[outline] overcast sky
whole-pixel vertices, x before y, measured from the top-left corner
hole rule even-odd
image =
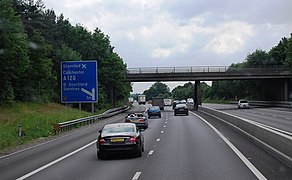
[[[246,0],[82,0],[78,1],[66,0],[43,0],[47,9],[53,9],[58,16],[62,13],[67,17],[74,26],[77,22],[89,30],[93,30],[97,27],[110,37],[111,44],[129,68],[142,67],[167,67],[190,66],[228,66],[233,63],[242,62],[248,54],[253,52],[257,49],[262,49],[268,51],[280,41],[284,37],[289,37],[292,32],[292,0]],[[142,92],[150,87],[152,83],[134,83],[134,92]],[[171,89],[177,85],[174,83],[166,83]]]

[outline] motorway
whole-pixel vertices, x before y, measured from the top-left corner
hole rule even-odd
[[[275,108],[252,107],[249,109],[239,109],[237,108],[237,104],[203,104],[203,106],[212,108],[218,110],[244,118],[258,122],[265,125],[279,129],[286,132],[292,136],[292,111],[291,109],[283,108]]]
[[[162,113],[162,118],[154,118],[149,119],[149,128],[144,132],[145,144],[145,151],[142,157],[138,158],[127,155],[119,155],[106,160],[98,160],[96,157],[96,150],[95,141],[99,131],[106,123],[123,122],[126,113],[102,121],[96,124],[81,128],[72,132],[59,135],[54,139],[46,143],[6,156],[0,158],[0,179],[40,179],[44,180],[49,179],[89,179],[112,180],[155,180],[210,179],[292,179],[292,170],[284,164],[238,134],[222,124],[212,117],[200,112],[196,113],[192,113],[188,116],[174,116],[171,108],[167,107]],[[146,107],[142,106],[135,106],[136,110],[140,110]],[[285,110],[283,114],[287,114]]]

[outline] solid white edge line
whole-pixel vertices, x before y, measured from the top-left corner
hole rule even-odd
[[[221,133],[212,125],[203,118],[200,116],[194,113],[193,114],[199,118],[215,131],[218,135],[218,136],[222,138],[223,140],[235,153],[244,163],[253,173],[258,179],[262,180],[266,180],[266,177],[250,162],[235,146]]]
[[[73,155],[90,146],[95,143],[96,143],[96,139],[95,141],[91,142],[88,144],[68,154],[53,161],[33,171],[17,179],[18,180],[23,180],[43,170],[63,160]]]
[[[140,175],[141,175],[141,172],[136,172],[133,178],[131,179],[134,180],[138,180]]]

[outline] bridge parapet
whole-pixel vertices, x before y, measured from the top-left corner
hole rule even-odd
[[[288,72],[289,74],[289,69],[285,67],[281,66],[262,66],[250,68],[236,68],[228,66],[187,66],[185,67],[152,67],[132,68],[128,68],[127,70],[127,74],[141,74],[158,73],[156,74],[165,73],[221,73],[246,72]]]

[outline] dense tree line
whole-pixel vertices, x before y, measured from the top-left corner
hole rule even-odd
[[[210,86],[204,82],[201,82],[201,89],[202,101],[207,100],[208,102],[216,100],[237,100],[241,98],[245,98],[255,100],[282,100],[279,96],[279,92],[283,86],[283,80],[278,80],[269,79],[265,80],[239,80],[213,81],[211,86]],[[272,67],[270,66],[285,67],[292,71],[292,33],[290,38],[285,37],[281,39],[279,43],[268,52],[260,49],[255,50],[255,52],[248,54],[246,58],[243,62],[235,64],[230,65],[230,69],[235,68],[239,70],[247,68]],[[171,98],[179,100],[184,100],[190,97],[194,97],[194,83],[188,82],[182,86],[178,86],[173,89],[171,93]],[[157,96],[160,94],[160,97],[164,97],[165,92],[164,89],[159,88],[159,86],[166,86],[166,90],[168,87],[164,84],[156,82],[160,84],[155,84],[148,90],[143,93],[151,97]],[[290,89],[292,89],[292,83],[290,79]]]
[[[126,65],[118,54],[113,51],[115,47],[111,46],[109,36],[105,35],[98,27],[92,32],[78,24],[74,26],[61,14],[58,18],[53,10],[46,9],[44,3],[40,0],[2,0],[0,3],[0,65],[1,69],[0,74],[0,103],[15,101],[13,102],[60,102],[60,61],[85,60],[97,60],[98,64],[99,92],[99,104],[110,103],[110,95],[114,94],[113,101],[121,101],[127,98],[131,90],[131,84],[123,82],[125,79]]]
[[[279,91],[283,86],[283,80],[278,80],[268,79],[266,80],[244,80],[222,81],[213,81],[211,90],[208,95],[210,99],[219,99],[234,100],[244,98],[255,100],[281,100],[279,96]],[[292,72],[292,33],[289,39],[285,37],[281,39],[278,45],[274,46],[269,52],[259,49],[255,50],[255,52],[248,54],[246,58],[242,63],[233,64],[229,67],[232,68],[242,69],[247,68],[270,67],[273,66],[284,67],[288,67]]]

